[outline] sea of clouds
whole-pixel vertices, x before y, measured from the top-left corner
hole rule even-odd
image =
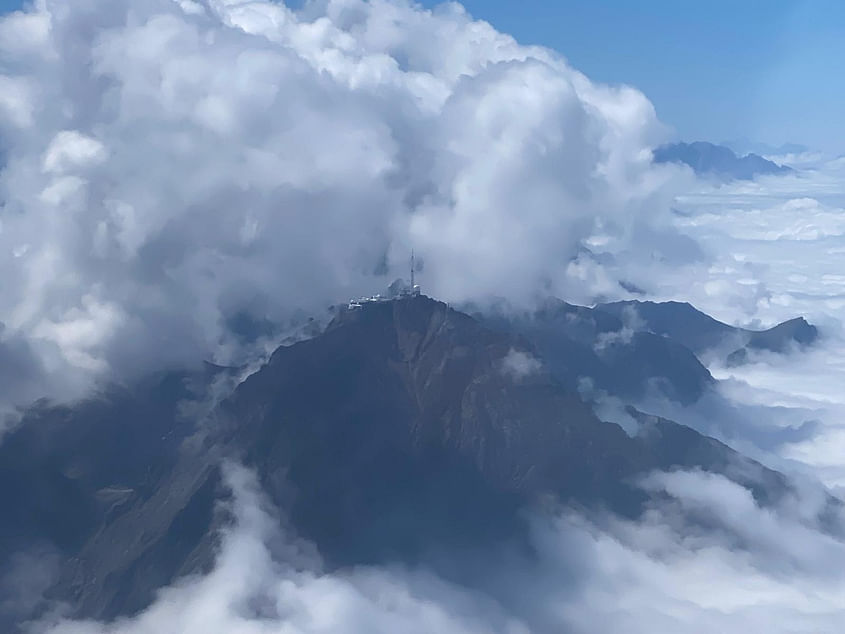
[[[533,542],[543,562],[492,563],[485,588],[460,588],[421,569],[375,568],[326,573],[311,552],[279,528],[282,510],[269,508],[250,473],[232,464],[228,470],[236,522],[224,535],[216,569],[209,575],[180,581],[140,615],[110,624],[66,620],[59,607],[32,629],[60,633],[129,632],[709,632],[836,632],[845,617],[845,545],[816,525],[823,489],[845,487],[845,340],[838,315],[845,301],[845,160],[803,159],[796,174],[721,185],[698,183],[687,169],[652,165],[650,148],[670,138],[647,98],[632,87],[596,85],[551,50],[521,45],[450,3],[429,11],[400,0],[311,1],[296,11],[274,2],[233,0],[40,0],[0,20],[0,393],[5,409],[42,397],[76,399],[102,379],[128,380],[152,369],[198,361],[241,362],[252,354],[230,326],[240,314],[278,324],[361,293],[377,292],[405,271],[412,246],[425,264],[419,275],[427,293],[451,301],[485,301],[499,296],[526,305],[551,293],[574,302],[627,298],[635,287],[647,298],[683,300],[728,323],[759,328],[802,314],[820,327],[822,340],[812,349],[783,356],[759,354],[737,369],[712,360],[709,368],[720,381],[715,397],[686,410],[659,400],[644,404],[713,435],[797,479],[799,492],[776,508],[760,508],[747,490],[721,477],[694,472],[649,475],[639,484],[660,499],[640,522],[578,515],[566,509],[534,518]]]

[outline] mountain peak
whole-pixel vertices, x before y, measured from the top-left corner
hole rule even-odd
[[[638,475],[654,469],[701,468],[734,477],[737,465],[748,461],[720,443],[669,421],[644,422],[646,433],[629,435],[617,424],[601,421],[576,393],[565,388],[523,335],[491,329],[476,319],[428,296],[407,294],[390,300],[367,301],[338,313],[328,328],[317,336],[278,348],[265,365],[244,381],[189,433],[180,422],[179,394],[172,394],[166,408],[149,409],[162,396],[159,383],[137,399],[110,400],[97,404],[89,437],[99,441],[74,445],[74,462],[122,463],[140,447],[150,447],[144,469],[128,470],[118,483],[104,476],[90,482],[75,473],[56,473],[65,503],[49,510],[61,558],[61,577],[51,592],[75,605],[77,615],[109,618],[144,608],[162,585],[212,565],[222,516],[214,511],[221,492],[221,459],[232,458],[253,470],[272,504],[283,510],[294,532],[314,543],[329,567],[424,559],[430,552],[461,552],[526,534],[518,509],[550,497],[587,506],[605,506],[631,516],[640,513],[647,495],[631,485]],[[22,432],[0,447],[0,462],[7,469],[6,508],[34,499],[52,458],[50,452],[38,451],[39,436]],[[114,422],[154,414],[156,426],[137,424],[138,439],[131,445],[99,432]],[[0,520],[0,534],[25,535],[28,518],[11,513]],[[783,491],[781,477],[760,467],[761,488],[773,497]],[[554,318],[591,310],[558,303]],[[595,313],[599,331],[615,317]],[[663,340],[652,335],[644,339],[649,348]],[[27,459],[10,460],[7,449]]]

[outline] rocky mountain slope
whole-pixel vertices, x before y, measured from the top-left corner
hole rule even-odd
[[[658,389],[668,397],[685,404],[695,402],[713,383],[713,378],[691,350],[677,340],[652,331],[627,318],[623,311],[602,310],[570,304],[558,299],[549,299],[536,311],[520,313],[508,309],[490,313],[477,313],[477,317],[490,327],[501,331],[517,333],[530,341],[558,379],[571,390],[579,390],[586,378],[596,388],[624,399],[638,399],[651,389]]]
[[[424,296],[407,296],[341,312],[320,336],[277,349],[268,362],[210,410],[203,407],[209,386],[230,372],[210,366],[199,372],[164,374],[136,388],[114,391],[73,408],[42,407],[30,412],[29,419],[0,446],[0,503],[7,512],[0,521],[3,533],[0,561],[32,547],[47,548],[56,553],[57,573],[47,596],[67,602],[75,615],[108,618],[142,609],[152,600],[155,590],[184,574],[208,569],[213,563],[218,528],[228,520],[216,504],[222,495],[220,461],[236,460],[255,470],[264,490],[296,532],[314,543],[330,569],[359,563],[439,561],[437,554],[481,551],[493,544],[519,539],[524,527],[518,510],[552,497],[588,508],[607,507],[631,517],[641,512],[646,495],[632,484],[635,476],[654,469],[699,468],[725,474],[751,488],[762,502],[778,498],[789,488],[784,478],[691,429],[635,412],[641,430],[631,437],[617,425],[601,421],[558,374],[567,372],[564,350],[552,362],[523,334],[495,329]],[[689,351],[675,343],[667,348],[653,334],[634,344],[635,353],[653,354],[654,368],[678,354],[687,364]],[[579,326],[610,333],[617,324],[609,313],[591,312]],[[555,324],[576,308],[554,305],[548,319]]]

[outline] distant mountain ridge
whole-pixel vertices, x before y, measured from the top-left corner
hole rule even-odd
[[[715,319],[684,302],[660,302],[629,300],[596,305],[596,310],[613,315],[621,319],[627,313],[635,315],[644,328],[658,335],[662,335],[687,347],[697,355],[721,348],[731,366],[745,362],[750,351],[787,352],[792,346],[801,347],[813,344],[819,337],[818,329],[801,317],[790,319],[766,330],[759,331],[731,326]]]
[[[793,172],[792,168],[775,163],[757,154],[751,153],[739,156],[727,147],[703,141],[689,143],[681,142],[664,145],[655,149],[653,153],[655,163],[681,163],[690,167],[697,175],[713,177],[725,180],[751,180],[760,175],[781,175]]]

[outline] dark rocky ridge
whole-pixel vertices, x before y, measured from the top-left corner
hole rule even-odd
[[[627,325],[623,310],[600,310],[571,304],[558,299],[550,299],[538,310],[527,313],[516,313],[508,309],[475,314],[484,324],[501,331],[517,333],[531,342],[557,378],[571,391],[578,391],[582,379],[589,379],[594,387],[627,400],[640,398],[653,388],[660,389],[667,397],[685,404],[694,403],[715,381],[691,350],[674,338]]]
[[[153,385],[142,398],[106,399],[95,406],[96,418],[83,409],[65,411],[90,428],[86,443],[69,440],[73,456],[94,466],[88,479],[66,470],[51,451],[36,453],[21,473],[61,473],[56,482],[44,481],[44,488],[13,490],[24,478],[0,485],[4,509],[21,509],[26,495],[62,497],[60,486],[75,491],[73,507],[51,506],[56,528],[79,512],[83,525],[65,535],[42,534],[61,554],[61,575],[51,594],[72,604],[76,615],[106,618],[139,610],[152,601],[154,590],[183,574],[209,568],[213,562],[216,529],[225,518],[215,512],[215,500],[221,495],[219,463],[226,456],[254,468],[269,498],[284,511],[299,534],[315,542],[330,567],[390,561],[431,561],[432,552],[484,550],[503,540],[517,539],[523,527],[517,510],[549,494],[586,507],[605,506],[628,515],[637,515],[646,497],[631,484],[636,475],[653,469],[700,468],[722,473],[752,488],[762,502],[779,497],[788,486],[782,476],[746,459],[720,443],[669,421],[641,417],[643,433],[631,438],[617,425],[603,422],[545,366],[522,375],[508,372],[504,359],[514,350],[537,358],[539,351],[521,335],[490,330],[471,317],[425,297],[405,297],[341,313],[320,336],[278,349],[264,367],[237,387],[189,437],[178,409],[179,391]],[[63,449],[23,427],[0,447],[0,465],[15,464],[10,452],[43,442],[61,454]],[[126,448],[121,432],[107,433],[116,420],[136,423],[138,437]],[[138,468],[110,464],[130,458],[134,447],[151,447],[138,455]],[[21,539],[28,525],[7,519],[3,529]],[[119,502],[99,506],[94,500],[118,491]],[[174,374],[170,380],[183,387],[187,377]],[[57,410],[49,409],[36,415],[49,419]],[[591,313],[599,330],[605,317]],[[145,398],[164,404],[156,412]]]
[[[659,302],[631,300],[596,305],[596,310],[621,318],[628,312],[632,312],[645,328],[656,334],[667,337],[687,347],[698,355],[714,349],[721,349],[728,354],[728,362],[739,363],[747,357],[747,350],[762,350],[779,353],[787,352],[790,348],[812,345],[818,338],[818,329],[800,316],[763,331],[757,331],[734,327],[714,319],[687,303],[677,302]]]

